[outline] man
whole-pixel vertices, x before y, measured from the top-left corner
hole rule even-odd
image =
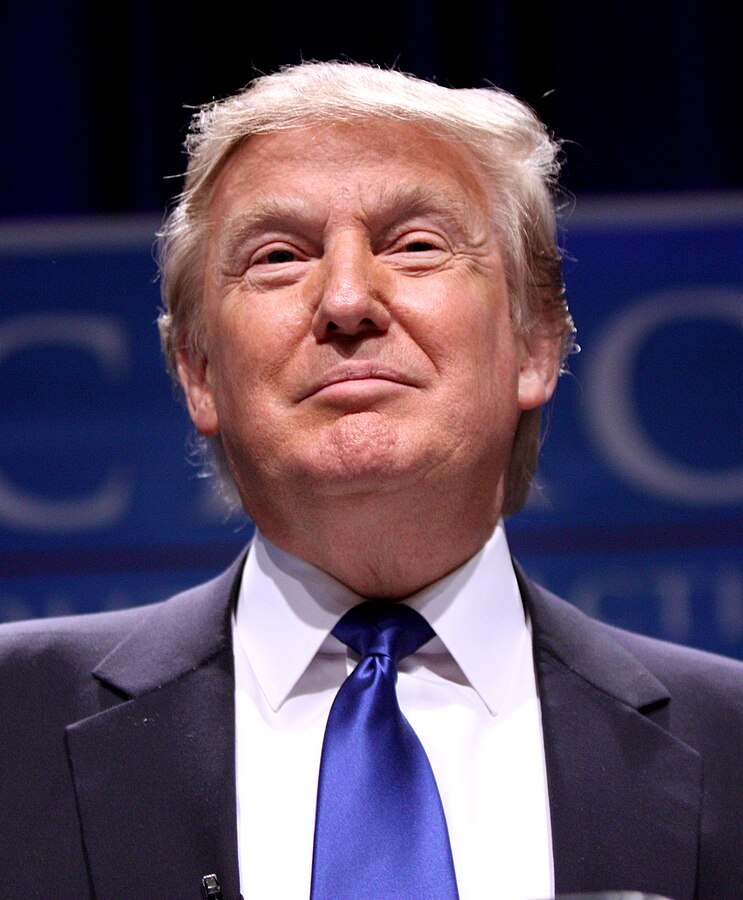
[[[430,891],[378,889],[379,847],[399,823],[360,803],[341,815],[327,838],[312,835],[328,804],[348,802],[343,789],[317,793],[318,771],[332,768],[332,703],[357,660],[340,640],[339,620],[370,597],[419,612],[435,636],[398,664],[398,701],[431,761],[460,897],[546,897],[558,892],[632,888],[684,899],[737,897],[741,885],[739,799],[743,785],[743,666],[600,626],[532,584],[510,562],[502,519],[523,504],[536,460],[540,407],[550,398],[573,333],[559,274],[552,195],[557,148],[528,108],[502,92],[451,90],[366,66],[309,63],[268,77],[198,115],[190,139],[186,187],[164,227],[162,339],[195,426],[259,530],[247,554],[216,580],[154,607],[112,614],[10,626],[2,632],[4,811],[0,859],[12,896],[197,898],[201,890],[231,898],[325,896],[456,896],[457,886]],[[318,869],[328,853],[335,867],[358,866],[357,888],[323,893]],[[350,835],[380,814],[368,828],[368,846],[350,852]],[[372,735],[353,765],[386,750]],[[405,848],[412,836],[404,830],[392,842]]]

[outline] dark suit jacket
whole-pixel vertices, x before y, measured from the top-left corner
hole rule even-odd
[[[160,604],[127,611],[9,625],[0,629],[0,800],[0,875],[2,896],[70,900],[80,897],[198,900],[202,875],[217,872],[226,900],[238,898],[234,757],[234,690],[230,624],[230,604],[240,562],[217,579]],[[741,664],[622,632],[591,620],[520,576],[522,590],[532,618],[536,665],[543,716],[557,891],[632,889],[659,893],[680,900],[694,897],[721,900],[743,897],[743,668]]]

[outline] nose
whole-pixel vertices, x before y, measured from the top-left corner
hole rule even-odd
[[[318,289],[317,305],[313,318],[313,333],[318,340],[331,340],[342,337],[353,338],[387,332],[391,318],[388,303],[389,284],[387,274],[362,235],[349,234],[338,238],[325,248],[321,268],[321,283]]]

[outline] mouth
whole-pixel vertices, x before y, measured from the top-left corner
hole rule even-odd
[[[322,375],[317,381],[313,382],[310,388],[305,394],[303,399],[307,399],[336,386],[351,385],[350,390],[355,387],[354,382],[380,383],[384,382],[406,386],[414,386],[413,380],[406,374],[395,368],[372,361],[365,361],[356,363],[346,363],[333,367]]]

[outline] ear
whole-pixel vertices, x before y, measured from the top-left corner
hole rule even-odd
[[[560,356],[561,344],[558,337],[551,335],[533,335],[518,338],[520,364],[518,386],[518,404],[522,411],[540,407],[550,399],[555,389],[560,369]]]
[[[183,345],[177,352],[177,366],[178,378],[184,393],[189,414],[196,429],[202,436],[213,437],[219,433],[219,423],[209,376],[209,364],[207,358]]]

